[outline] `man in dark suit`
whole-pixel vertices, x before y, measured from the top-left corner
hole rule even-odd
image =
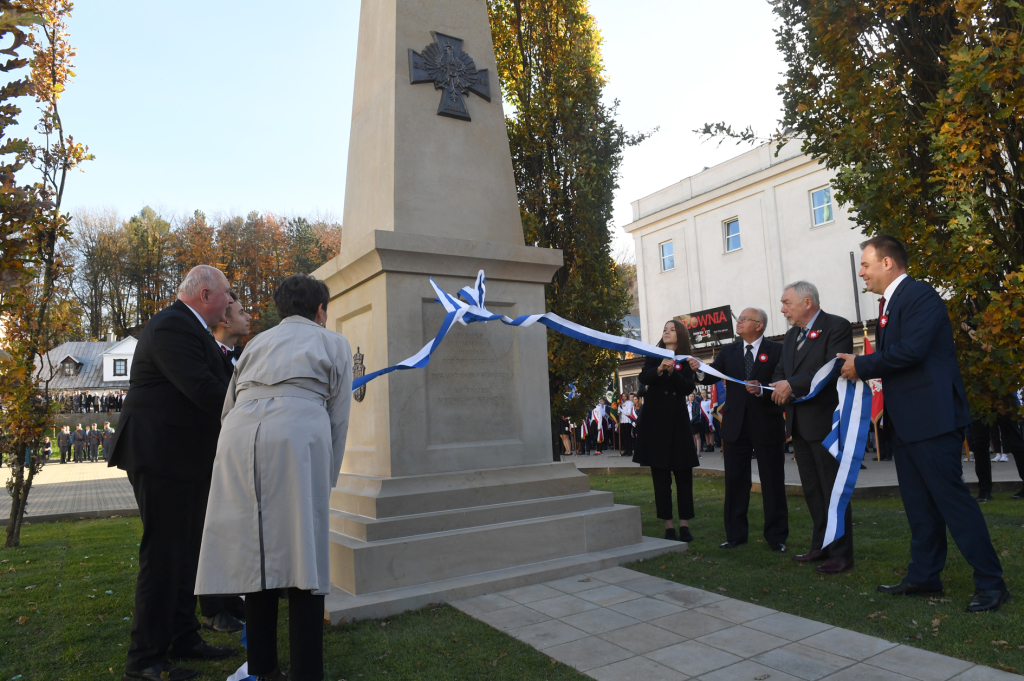
[[[901,243],[889,235],[879,235],[862,244],[861,275],[870,291],[881,295],[874,354],[861,356],[842,354],[842,375],[849,380],[881,378],[885,393],[885,419],[896,466],[900,490],[911,531],[911,563],[901,584],[877,587],[880,592],[896,595],[943,594],[941,574],[947,554],[946,527],[967,561],[974,569],[975,594],[967,609],[970,613],[998,609],[1010,596],[1002,576],[1002,568],[992,544],[983,514],[963,479],[961,454],[966,428],[971,420],[947,309],[940,295],[930,286],[906,276],[907,252]]]
[[[180,286],[177,301],[151,318],[141,333],[132,364],[129,389],[114,441],[109,465],[126,470],[138,504],[143,527],[131,641],[127,654],[125,679],[182,681],[196,676],[198,672],[172,665],[167,658],[220,659],[234,655],[233,648],[211,646],[199,636],[200,624],[196,617],[195,579],[222,410],[229,379],[223,354],[208,329],[221,321],[231,300],[230,285],[221,271],[202,264],[190,271]]]
[[[764,339],[763,333],[768,321],[765,311],[747,307],[736,321],[737,341],[723,347],[711,366],[723,374],[757,384],[749,387],[727,380],[721,427],[725,468],[725,498],[724,513],[726,540],[719,548],[730,549],[748,542],[748,511],[751,488],[751,457],[756,455],[761,483],[765,520],[763,534],[771,550],[785,552],[789,529],[785,485],[783,446],[786,438],[782,409],[771,400],[770,392],[758,386],[770,383],[783,352],[782,344]],[[699,372],[700,362],[692,357],[689,362],[700,383],[711,384],[718,381],[717,377]]]
[[[809,395],[814,374],[838,353],[853,353],[852,327],[847,319],[821,311],[818,289],[810,282],[800,281],[786,287],[782,297],[782,311],[792,327],[784,338],[782,360],[775,370],[772,399],[777,404],[785,406],[787,432],[791,437],[806,504],[813,521],[812,546],[810,552],[793,557],[796,562],[826,561],[814,568],[818,573],[835,574],[851,569],[854,563],[852,532],[852,504],[848,505],[845,514],[843,535],[827,546],[823,545],[827,527],[829,503],[840,465],[822,443],[832,429],[832,417],[838,404],[837,375],[813,398],[797,403],[792,400]]]

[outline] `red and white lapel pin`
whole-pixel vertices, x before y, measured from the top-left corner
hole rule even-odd
[[[888,323],[888,319],[887,315],[883,315],[880,319],[879,321],[879,325],[884,328],[887,324]]]
[[[813,339],[817,338],[820,334],[820,330],[812,330],[808,333],[807,337],[810,339]]]
[[[758,357],[759,361],[765,364],[768,360],[768,355],[765,353],[761,353]]]

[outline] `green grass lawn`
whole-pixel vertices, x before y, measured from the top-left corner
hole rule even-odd
[[[631,565],[634,569],[806,617],[996,667],[1024,669],[1024,621],[1020,601],[1013,601],[999,613],[969,616],[963,610],[973,590],[969,568],[952,548],[945,576],[948,594],[942,601],[885,597],[874,592],[876,584],[898,582],[905,569],[909,550],[909,534],[899,499],[854,501],[856,568],[842,576],[822,577],[788,559],[809,547],[810,521],[800,497],[790,497],[791,531],[788,554],[771,553],[758,538],[762,520],[759,495],[752,495],[750,544],[729,552],[716,548],[724,539],[721,520],[723,487],[720,479],[704,478],[695,481],[698,517],[691,523],[696,540],[687,552]],[[133,604],[135,567],[141,527],[137,517],[25,525],[20,548],[0,552],[0,681],[20,676],[23,681],[121,679]],[[325,629],[326,679],[582,679],[586,678],[512,638],[449,607],[441,606],[386,619]],[[1024,599],[1024,570],[1024,504],[1003,496],[983,506],[1012,591]],[[644,535],[664,536],[654,511],[649,475],[592,476],[592,488],[614,491],[616,502],[641,506]],[[224,662],[189,665],[202,669],[205,679],[224,679],[245,659],[243,653]],[[204,634],[214,644],[238,646],[238,636]],[[287,666],[286,605],[282,603],[282,666]]]
[[[853,500],[855,568],[839,576],[824,576],[813,573],[813,566],[795,563],[789,558],[810,548],[811,522],[802,497],[789,497],[790,533],[786,554],[771,553],[761,535],[763,516],[760,494],[751,495],[749,543],[731,551],[717,548],[725,538],[722,518],[724,486],[720,478],[696,478],[694,488],[697,517],[690,524],[695,539],[686,553],[629,565],[632,569],[826,623],[994,667],[1024,672],[1024,503],[1002,494],[982,506],[1009,587],[1016,598],[996,613],[967,614],[964,610],[974,590],[971,570],[949,537],[949,553],[943,577],[947,596],[932,601],[918,597],[898,598],[876,593],[877,584],[897,584],[905,574],[909,558],[909,530],[900,498]],[[592,489],[614,491],[616,503],[641,506],[644,535],[664,536],[663,522],[655,517],[651,483],[648,475],[591,476]]]

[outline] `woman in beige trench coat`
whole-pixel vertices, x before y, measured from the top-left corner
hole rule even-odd
[[[320,681],[323,677],[322,632],[324,597],[329,591],[329,495],[339,473],[344,452],[351,399],[352,355],[346,338],[323,327],[329,294],[325,284],[303,273],[285,279],[273,296],[283,322],[250,340],[237,364],[225,401],[205,523],[196,586],[197,595],[245,594],[249,673],[260,679],[285,680],[277,659],[277,613],[279,589],[286,589],[289,599],[289,634],[292,678],[296,681]]]

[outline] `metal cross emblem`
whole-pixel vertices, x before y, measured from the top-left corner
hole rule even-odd
[[[464,98],[471,92],[490,102],[489,76],[486,69],[478,70],[473,61],[462,49],[463,40],[432,31],[434,42],[426,46],[420,54],[409,48],[410,80],[412,84],[433,82],[435,89],[443,91],[436,115],[451,117],[467,121],[471,120]]]
[[[357,351],[353,357],[353,381],[365,375],[365,367],[363,363],[364,355],[360,353],[360,349],[357,345]],[[367,387],[364,385],[353,391],[353,399],[358,402],[363,401]]]

